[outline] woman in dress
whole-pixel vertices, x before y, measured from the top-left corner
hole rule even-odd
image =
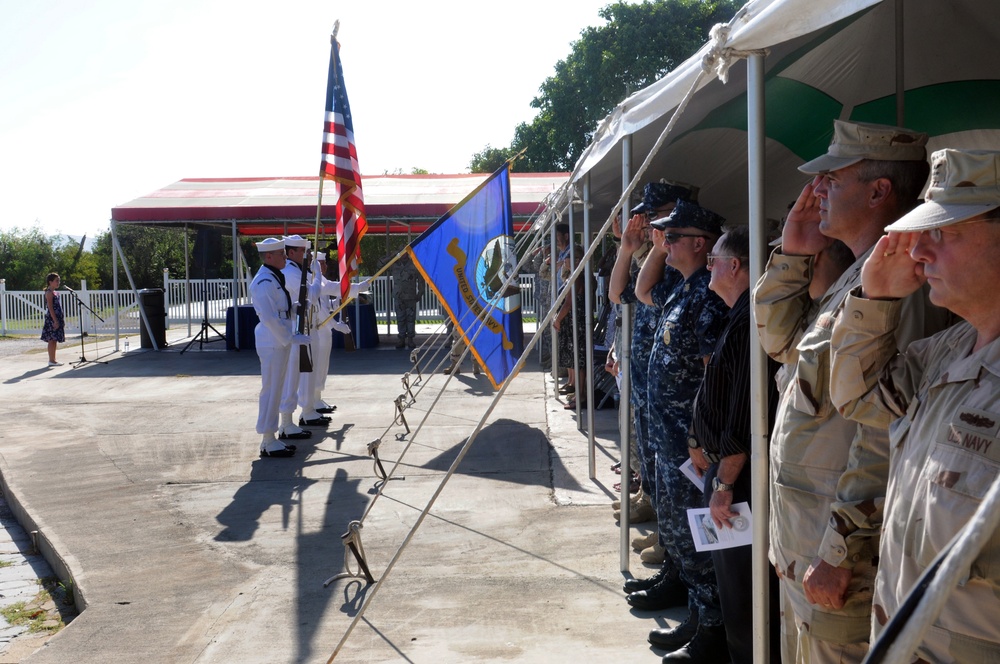
[[[56,360],[56,350],[58,342],[65,342],[64,317],[59,296],[56,291],[59,287],[61,282],[60,277],[57,273],[48,273],[47,278],[47,285],[45,291],[45,299],[46,309],[43,328],[40,339],[48,343],[48,355],[49,359],[48,367],[61,366]]]

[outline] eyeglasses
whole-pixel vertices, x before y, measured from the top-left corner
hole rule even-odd
[[[721,255],[707,254],[707,267],[711,269],[716,260],[721,259],[736,259],[740,261],[746,260],[744,258],[736,256],[728,255]]]
[[[699,237],[708,239],[708,236],[701,234],[677,233],[664,233],[663,236],[665,242],[672,245],[678,242],[685,237]]]
[[[995,222],[1000,221],[1000,217],[987,217],[983,218],[976,218],[960,222],[946,226],[943,233],[941,228],[933,228],[922,232],[925,233],[932,243],[937,244],[941,243],[945,234],[956,227],[963,226],[975,223],[988,222]]]

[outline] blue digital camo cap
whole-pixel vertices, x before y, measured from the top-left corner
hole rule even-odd
[[[678,228],[695,228],[716,235],[722,235],[722,224],[726,221],[723,217],[712,211],[702,207],[695,203],[684,200],[678,200],[675,207],[669,216],[651,222],[650,226],[661,231]]]
[[[629,211],[632,215],[650,212],[667,204],[682,200],[697,200],[697,188],[686,184],[660,181],[646,184],[644,188],[642,202],[637,205]]]

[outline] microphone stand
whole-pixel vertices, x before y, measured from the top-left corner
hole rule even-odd
[[[80,347],[81,355],[79,361],[71,363],[74,369],[88,363],[95,363],[106,364],[106,361],[94,360],[88,360],[85,355],[85,338],[87,334],[84,329],[83,320],[83,309],[88,310],[92,315],[103,323],[104,319],[99,316],[93,309],[81,300],[74,290],[64,287],[74,298],[78,305],[78,313],[80,325]],[[97,339],[95,334],[95,352],[97,352]]]

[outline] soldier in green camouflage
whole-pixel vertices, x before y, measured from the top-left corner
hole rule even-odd
[[[418,304],[424,292],[424,281],[413,262],[408,255],[404,255],[390,268],[397,322],[397,335],[398,339],[396,348],[415,348],[415,325]]]

